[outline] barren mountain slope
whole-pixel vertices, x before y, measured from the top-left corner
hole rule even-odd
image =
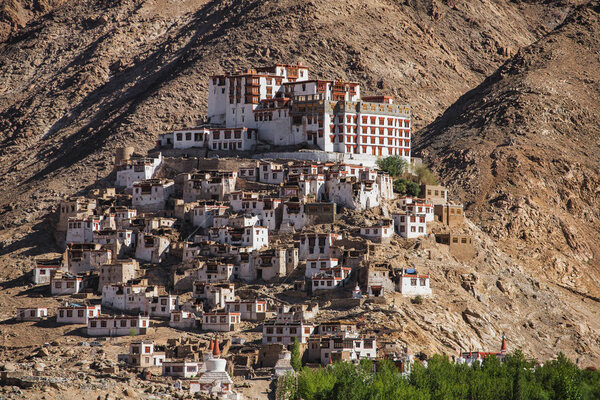
[[[532,271],[537,271],[554,281],[578,291],[600,296],[600,249],[598,239],[600,232],[600,6],[597,1],[578,9],[557,29],[536,43],[524,49],[478,87],[464,95],[437,120],[419,133],[416,139],[418,149],[435,168],[439,175],[468,206],[468,215],[503,245],[505,250],[513,255]]]
[[[560,2],[544,4],[497,1],[417,1],[351,0],[343,3],[330,1],[171,1],[88,1],[70,1],[31,23],[0,46],[0,225],[0,274],[7,280],[0,285],[0,305],[5,317],[20,303],[37,301],[24,295],[22,273],[31,266],[22,258],[54,249],[50,221],[45,218],[64,194],[77,193],[109,175],[113,148],[125,144],[136,144],[141,153],[153,145],[157,132],[183,124],[192,124],[206,108],[206,77],[219,70],[261,64],[302,61],[312,67],[312,75],[360,80],[367,92],[380,89],[414,105],[417,126],[429,123],[458,97],[494,71],[514,49],[528,45],[559,23],[570,7]],[[584,365],[598,360],[598,303],[536,279],[535,274],[498,250],[488,236],[471,224],[468,229],[477,236],[479,256],[469,264],[458,263],[446,255],[429,254],[423,249],[404,251],[398,246],[388,253],[432,271],[437,298],[419,308],[406,301],[396,310],[386,309],[367,314],[367,323],[420,344],[429,351],[454,351],[460,344],[493,349],[504,329],[512,339],[512,348],[520,347],[545,359],[560,349],[572,356],[582,356]],[[471,147],[471,140],[464,140],[465,148]]]
[[[121,143],[136,144],[142,150],[152,146],[159,131],[195,122],[206,106],[206,81],[210,74],[226,69],[279,62],[303,62],[312,66],[314,75],[355,79],[363,82],[367,93],[378,86],[414,106],[417,125],[429,122],[463,93],[493,71],[511,51],[529,43],[561,21],[570,6],[557,1],[542,5],[487,0],[434,2],[412,1],[364,0],[307,2],[298,0],[270,1],[166,1],[162,0],[120,1],[84,0],[66,3],[34,21],[0,45],[0,180],[0,209],[13,201],[18,209],[5,208],[0,221],[5,226],[20,225],[24,218],[34,220],[63,193],[71,193],[106,175],[112,149]],[[24,208],[39,214],[24,213]]]

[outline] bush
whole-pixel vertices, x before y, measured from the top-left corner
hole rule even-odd
[[[377,159],[377,166],[382,170],[386,172],[393,177],[397,177],[403,174],[407,171],[408,165],[406,161],[402,157],[395,155],[383,158]]]
[[[414,168],[414,171],[417,176],[418,182],[421,184],[434,185],[438,185],[438,182],[436,177],[435,176],[427,166],[423,165],[419,165]]]
[[[420,305],[421,304],[423,303],[423,299],[422,296],[418,295],[411,299],[411,303]]]

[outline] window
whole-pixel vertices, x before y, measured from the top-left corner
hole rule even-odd
[[[420,286],[426,286],[426,279],[424,278],[420,278]]]
[[[102,328],[106,328],[107,326],[107,321],[103,320],[104,321],[101,321],[100,325]]]
[[[96,321],[91,321],[90,323],[90,327],[95,328],[97,325]]]
[[[410,282],[411,284],[411,286],[417,286],[417,279],[415,278],[411,278]]]

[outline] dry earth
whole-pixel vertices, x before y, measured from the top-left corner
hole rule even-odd
[[[413,249],[390,245],[386,254],[397,254],[399,262],[419,265],[434,273],[436,299],[419,306],[398,299],[395,307],[372,305],[363,326],[382,326],[381,337],[400,337],[418,351],[454,353],[460,346],[494,349],[505,330],[512,346],[544,360],[561,350],[584,366],[598,364],[600,328],[597,249],[599,196],[599,25],[597,1],[574,11],[570,2],[440,1],[215,1],[123,1],[80,1],[48,3],[43,10],[19,2],[19,22],[3,6],[0,21],[8,21],[0,48],[0,177],[0,319],[9,319],[17,305],[38,301],[21,276],[31,268],[30,257],[56,249],[52,236],[54,207],[63,195],[84,192],[87,188],[110,184],[111,157],[114,147],[133,143],[141,153],[153,146],[157,133],[176,126],[193,124],[205,110],[207,76],[224,69],[276,62],[304,61],[316,76],[349,78],[362,82],[365,92],[383,91],[413,105],[415,112],[417,149],[466,205],[471,222],[466,229],[477,235],[478,257],[470,263],[457,263],[438,246],[419,241]],[[4,347],[36,346],[62,336],[62,329],[33,329],[9,324],[0,327]],[[17,357],[14,349],[3,357]]]

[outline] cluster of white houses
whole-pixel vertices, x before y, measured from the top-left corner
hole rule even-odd
[[[369,258],[370,249],[395,237],[410,239],[428,236],[428,224],[435,222],[448,226],[459,225],[464,217],[462,206],[449,202],[447,190],[441,186],[422,185],[420,198],[397,198],[390,175],[361,163],[337,162],[253,160],[242,162],[236,170],[192,168],[160,170],[169,159],[134,155],[132,148],[118,149],[115,158],[116,187],[93,191],[89,196],[64,199],[59,206],[58,234],[64,238],[65,251],[61,258],[38,260],[32,276],[36,284],[49,284],[51,296],[73,296],[85,292],[101,293],[101,304],[67,301],[55,311],[57,323],[85,325],[88,336],[120,336],[148,334],[153,319],[165,319],[173,329],[234,332],[246,323],[262,323],[262,346],[288,346],[296,341],[306,347],[308,361],[323,364],[338,361],[377,357],[377,340],[360,333],[355,324],[347,321],[314,322],[317,306],[278,304],[273,298],[240,298],[235,289],[245,282],[282,280],[298,269],[304,269],[304,280],[294,281],[294,288],[318,296],[334,296],[357,299],[397,292],[405,296],[431,296],[430,275],[414,268],[392,269],[389,265],[373,263]],[[323,151],[374,156],[397,155],[410,160],[410,108],[393,104],[389,96],[361,97],[357,82],[309,80],[306,66],[277,65],[267,68],[211,77],[209,91],[209,126],[159,135],[160,144],[178,149],[199,148],[226,151],[253,150],[259,141],[275,145],[313,144]],[[138,367],[161,367],[164,375],[192,379],[193,391],[217,393],[223,398],[235,397],[215,340],[208,358],[198,361],[166,357],[152,342],[134,341],[123,361]],[[341,209],[365,210],[383,205],[386,217],[343,232],[334,228]],[[449,245],[457,254],[469,256],[470,236],[436,235],[437,242]],[[160,269],[173,277],[168,290],[148,281],[147,268]],[[47,308],[23,308],[17,311],[18,320],[37,320],[49,317]],[[191,300],[183,301],[180,295],[191,291]],[[357,250],[348,243],[361,243]]]
[[[406,295],[430,295],[429,276],[405,271],[399,276],[386,278],[396,283],[376,284],[376,273],[367,273],[365,279],[353,278],[353,272],[362,263],[351,260],[340,243],[349,233],[312,233],[311,225],[335,223],[339,208],[366,209],[385,204],[395,204],[396,211],[387,218],[360,228],[355,234],[377,244],[396,236],[415,238],[427,235],[427,223],[436,220],[450,225],[462,222],[462,207],[448,202],[446,189],[440,186],[422,186],[422,198],[395,198],[390,177],[381,171],[360,165],[322,162],[292,162],[254,161],[234,171],[195,171],[182,174],[173,180],[154,178],[163,158],[134,157],[124,148],[117,152],[117,182],[123,185],[119,193],[114,189],[99,190],[89,197],[68,198],[60,204],[58,228],[63,230],[66,240],[66,250],[62,259],[40,260],[34,270],[34,283],[49,283],[51,295],[73,295],[87,290],[102,293],[102,305],[115,311],[149,317],[169,317],[172,326],[222,331],[233,330],[245,317],[228,308],[227,303],[235,300],[233,281],[273,280],[283,278],[300,266],[305,266],[306,289],[312,293],[345,287],[350,280],[358,282],[366,295],[382,295],[392,288]],[[197,302],[202,303],[200,310],[179,304],[178,297],[138,279],[141,274],[140,264],[158,264],[170,257],[181,262],[173,283],[175,291],[192,290]],[[90,321],[89,332],[124,332],[134,321],[112,320]],[[182,224],[190,224],[195,232],[184,241],[174,241],[172,233]],[[271,191],[238,190],[238,179],[244,179],[246,188],[254,182],[266,183]],[[272,245],[269,235],[294,232],[292,243]],[[135,329],[149,328],[148,321],[135,322]]]

